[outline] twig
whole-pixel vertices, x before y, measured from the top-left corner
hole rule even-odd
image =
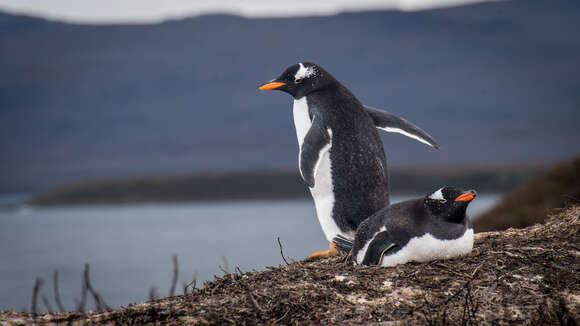
[[[283,248],[281,242],[280,237],[277,237],[277,239],[280,249],[280,253],[283,259],[287,266],[288,264],[289,266],[289,264],[285,257],[283,252]]]
[[[178,278],[178,262],[177,255],[173,255],[173,275],[172,282],[170,290],[169,296],[174,296],[175,292],[175,290]]]
[[[471,277],[468,275],[463,273],[457,272],[450,268],[449,266],[441,264],[442,263],[434,263],[433,266],[437,266],[441,268],[443,268],[448,272],[457,276],[459,276],[464,277],[469,279]]]
[[[276,320],[275,320],[273,324],[276,324],[281,321],[287,316],[291,309],[292,308],[288,308],[288,309],[284,315],[280,318]]]
[[[60,312],[65,312],[65,309],[61,301],[59,292],[58,279],[58,271],[55,271],[53,275],[53,281],[55,300],[56,304]]]
[[[85,275],[87,272],[87,265],[89,264],[85,264],[85,272],[82,283],[81,298],[79,302],[78,301],[77,310],[79,312],[84,312],[85,307],[86,303],[86,298],[88,289],[87,287],[87,283],[85,280],[86,275]]]
[[[187,294],[188,287],[191,286],[192,286],[192,292],[196,289],[197,279],[197,272],[195,272],[192,282],[191,282],[184,287],[184,294]]]
[[[244,288],[245,288],[247,294],[250,299],[251,302],[254,309],[258,315],[263,316],[264,312],[264,311],[260,306],[254,297],[251,290],[248,285],[243,282],[241,282],[241,286]]]
[[[471,278],[472,281],[475,277],[475,276],[481,267],[482,267],[483,263],[479,264],[471,274],[470,278]]]
[[[31,307],[31,312],[35,314],[37,313],[37,300],[39,291],[43,284],[43,280],[39,277],[37,277],[33,288],[33,293]]]
[[[220,265],[218,265],[218,267],[224,274],[224,276],[228,274],[228,272]],[[216,279],[219,278],[217,275],[214,275],[214,276]]]
[[[98,310],[105,309],[110,310],[111,308],[107,305],[106,304],[102,298],[98,293],[92,286],[90,282],[89,275],[89,264],[85,264],[84,275],[84,284],[86,288],[91,294],[92,295],[95,302],[95,308]]]
[[[48,299],[45,295],[42,295],[41,298],[48,312],[52,312],[55,310],[53,310],[51,305]]]
[[[247,293],[249,297],[254,308],[259,315],[262,315],[264,311],[263,310],[259,305],[258,303],[252,294],[250,289],[246,287]]]

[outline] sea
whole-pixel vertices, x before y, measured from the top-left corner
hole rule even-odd
[[[257,271],[284,263],[278,238],[287,261],[304,259],[313,251],[327,249],[328,245],[316,217],[313,203],[310,199],[267,201],[223,201],[184,203],[164,203],[46,207],[35,207],[15,203],[24,199],[25,194],[0,197],[0,310],[31,311],[34,284],[37,277],[43,281],[38,294],[38,311],[47,311],[44,300],[55,310],[54,289],[54,273],[58,272],[59,293],[66,310],[73,311],[81,297],[84,265],[89,264],[90,284],[100,295],[108,306],[115,308],[149,300],[150,296],[164,297],[169,295],[175,268],[173,256],[177,258],[178,279],[175,294],[182,294],[185,286],[195,279],[198,289],[206,281],[233,271]],[[501,198],[501,194],[480,194],[469,207],[468,213],[475,217],[491,207]],[[393,196],[392,203],[417,196]],[[95,308],[89,298],[88,308]]]

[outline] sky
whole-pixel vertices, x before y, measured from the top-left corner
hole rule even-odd
[[[288,16],[329,15],[344,11],[379,9],[415,10],[451,6],[486,1],[490,0],[360,0],[356,1],[348,0],[329,0],[325,1],[297,0],[276,1],[268,0],[207,0],[203,1],[185,0],[0,0],[0,11],[44,17],[53,20],[76,23],[104,24],[111,23],[154,23],[169,19],[175,19],[209,13],[230,13],[250,17]]]

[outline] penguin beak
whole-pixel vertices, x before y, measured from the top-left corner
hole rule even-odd
[[[462,194],[455,199],[456,203],[457,201],[464,202],[469,202],[473,200],[477,195],[477,193],[475,190],[471,190]]]
[[[271,90],[276,89],[282,86],[286,85],[286,84],[282,82],[272,81],[267,83],[266,83],[258,87],[259,90]]]

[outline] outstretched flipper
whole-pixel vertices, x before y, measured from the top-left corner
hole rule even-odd
[[[387,252],[397,245],[389,239],[389,235],[387,231],[384,231],[377,234],[369,245],[364,258],[362,262],[363,265],[381,265],[383,258]]]
[[[410,122],[400,117],[389,112],[364,105],[364,108],[374,121],[376,127],[385,131],[390,132],[399,133],[435,148],[439,150],[439,145],[429,134]]]
[[[299,169],[303,179],[311,189],[315,184],[315,177],[322,157],[331,148],[331,131],[326,129],[324,122],[320,114],[314,113],[312,119],[312,124],[305,137],[301,147],[299,158]]]

